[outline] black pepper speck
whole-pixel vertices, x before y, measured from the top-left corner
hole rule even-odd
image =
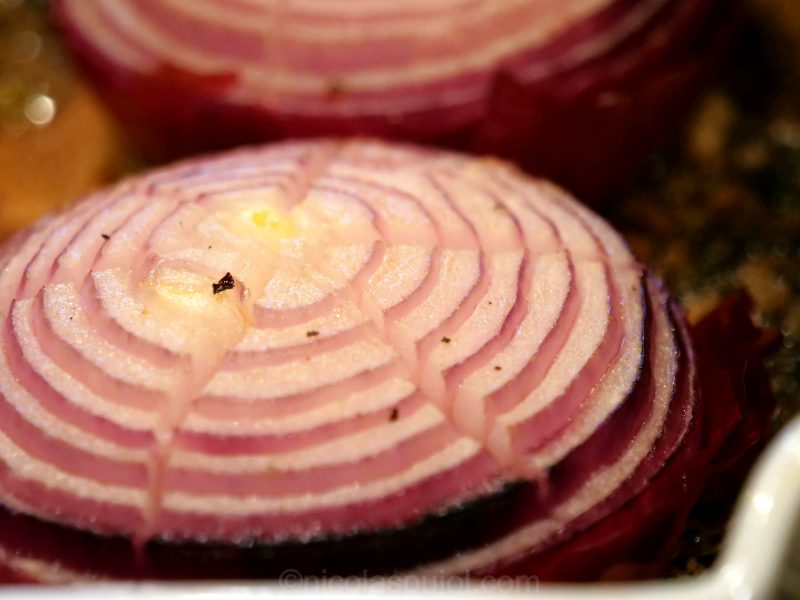
[[[213,294],[217,294],[235,287],[235,281],[233,277],[230,272],[227,272],[217,283],[213,283],[212,286]]]

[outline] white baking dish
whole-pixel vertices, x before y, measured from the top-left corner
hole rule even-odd
[[[80,598],[110,600],[145,598],[149,600],[239,600],[251,598],[270,598],[280,600],[308,600],[324,597],[339,600],[368,600],[391,597],[421,600],[431,598],[496,599],[518,597],[533,597],[539,600],[628,600],[762,600],[773,595],[797,529],[800,512],[800,416],[797,416],[772,442],[756,466],[741,495],[719,558],[712,569],[699,576],[678,579],[626,584],[550,585],[528,580],[523,583],[508,581],[466,583],[455,581],[423,583],[412,579],[393,579],[369,582],[299,581],[292,571],[281,581],[269,583],[169,584],[98,584],[56,588],[34,587],[9,587],[0,592],[4,600],[75,600]]]

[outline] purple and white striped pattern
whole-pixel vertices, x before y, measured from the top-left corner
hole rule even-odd
[[[265,146],[187,162],[130,179],[38,224],[12,241],[0,255],[0,305],[4,319],[0,360],[0,503],[8,508],[75,528],[130,537],[274,543],[401,527],[493,494],[512,481],[548,483],[554,470],[573,470],[567,482],[553,479],[524,523],[484,546],[435,567],[461,573],[533,550],[595,521],[639,492],[679,446],[692,420],[694,377],[686,335],[661,285],[635,261],[619,236],[606,223],[550,184],[526,178],[503,163],[424,149],[364,141],[322,141]],[[215,294],[211,286],[229,272],[235,287]]]

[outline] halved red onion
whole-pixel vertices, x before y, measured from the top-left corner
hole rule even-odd
[[[290,567],[306,574],[416,572],[428,575],[511,572],[558,578],[599,577],[628,562],[632,545],[650,543],[666,508],[677,532],[711,461],[748,405],[727,401],[737,388],[698,400],[697,364],[686,325],[662,285],[635,260],[620,237],[605,222],[550,184],[526,178],[502,163],[431,150],[363,141],[316,141],[248,149],[184,163],[133,178],[35,226],[12,241],[0,256],[0,305],[4,314],[0,382],[0,579],[57,581],[86,577],[271,577]],[[716,370],[751,359],[745,337],[718,358]],[[561,559],[584,570],[538,567]],[[674,493],[653,497],[653,487],[676,486]],[[668,554],[670,537],[654,545]],[[728,457],[744,445],[732,442]]]
[[[157,157],[290,136],[363,134],[428,142],[513,158],[534,172],[546,175],[587,197],[596,198],[626,179],[638,161],[672,131],[708,74],[708,67],[730,33],[740,0],[416,0],[403,2],[366,0],[310,0],[306,2],[195,0],[57,0],[56,8],[69,40],[101,91],[134,135]]]

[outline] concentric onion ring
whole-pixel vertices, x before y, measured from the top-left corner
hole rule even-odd
[[[189,3],[178,0],[59,0],[56,5],[67,36],[112,106],[155,155],[174,154],[288,136],[365,134],[448,144],[472,151],[508,156],[593,198],[615,183],[674,126],[705,77],[707,67],[727,34],[738,0],[439,0],[397,2],[311,0],[304,2],[197,0]]]
[[[500,565],[510,570],[602,520],[639,496],[675,456],[697,451],[695,364],[685,327],[662,286],[632,256],[621,239],[606,223],[550,184],[525,178],[502,163],[430,150],[362,141],[317,141],[249,149],[184,163],[125,181],[44,222],[16,238],[1,254],[0,301],[5,319],[0,358],[0,504],[12,512],[0,511],[0,561],[21,578],[56,579],[85,572],[106,577],[268,575],[289,567],[330,573],[419,569],[426,573],[482,573]],[[256,553],[243,568],[239,553]]]

